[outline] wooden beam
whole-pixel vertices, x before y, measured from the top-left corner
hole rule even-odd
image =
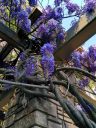
[[[1,38],[9,44],[16,48],[20,50],[24,49],[26,46],[24,45],[23,44],[19,38],[18,38],[17,34],[5,25],[4,24],[0,22],[0,38]]]
[[[42,11],[40,7],[36,6],[33,10],[31,15],[30,13],[29,19],[31,20],[31,26],[35,23],[38,18],[42,15]]]
[[[6,57],[10,52],[13,48],[17,48],[18,50],[22,50],[27,48],[28,43],[23,42],[25,41],[20,40],[17,34],[18,33],[16,33],[9,28],[5,25],[0,22],[0,39],[1,37],[4,41],[8,42],[7,43],[0,53],[0,59],[3,60],[6,58]]]
[[[72,52],[74,50],[80,46],[91,37],[96,33],[96,10],[95,11],[93,14],[88,16],[86,15],[81,16],[80,20],[72,27],[67,31],[67,35],[64,43],[60,46],[59,47],[56,51],[55,54],[54,54],[57,61],[62,61],[69,56]]]
[[[2,59],[2,62],[11,51],[13,48],[13,46],[12,45],[6,44],[0,53],[0,62]]]
[[[11,50],[15,47],[20,50],[22,50],[22,48],[26,48],[27,46],[27,44],[22,44],[24,43],[20,41],[21,37],[20,40],[18,36],[14,31],[11,30],[3,24],[1,22],[0,25],[0,37],[5,40],[6,40],[8,44],[3,48],[0,54],[0,59],[4,60],[6,56],[10,53]],[[31,26],[35,23],[38,18],[42,15],[42,10],[38,7],[36,6],[33,10],[31,16],[30,14],[29,18],[31,21]],[[21,34],[22,31],[18,32],[20,31],[17,32],[24,38],[24,34],[25,33]]]
[[[15,89],[11,89],[10,91],[6,91],[1,94],[0,99],[0,110],[3,110],[3,107],[9,102],[12,97],[14,93]]]

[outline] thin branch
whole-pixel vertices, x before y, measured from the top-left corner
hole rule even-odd
[[[0,74],[10,73],[14,73],[14,71],[10,69],[2,68],[0,68]]]
[[[83,125],[83,128],[93,128],[94,127],[95,128],[96,127],[96,123],[89,119],[87,117],[84,113],[85,112],[82,112],[76,109],[71,102],[66,100],[66,98],[62,97],[62,94],[61,94],[59,89],[56,85],[55,88],[55,93],[56,97],[63,108],[67,113],[73,120],[76,125],[80,127],[78,128],[82,128]],[[69,109],[71,114],[69,114],[66,110],[65,105],[66,105],[68,109]],[[73,115],[73,119],[72,117]]]
[[[5,18],[0,16],[0,18],[4,20],[6,22],[10,22],[10,23],[12,25],[16,27],[16,25],[12,23],[10,21],[10,20],[5,19]]]
[[[33,95],[37,97],[45,97],[50,98],[56,100],[56,98],[54,94],[43,94],[42,92],[32,91],[28,89],[24,88],[20,89],[22,90],[26,93]]]
[[[63,18],[69,18],[77,16],[78,18],[78,15],[74,14],[76,15],[71,15],[61,17]]]
[[[92,105],[94,107],[91,108],[87,105],[85,101],[87,101],[80,95],[79,94],[77,89],[74,85],[70,84],[69,92],[76,97],[79,102],[83,107],[84,108],[91,119],[95,121],[93,122],[96,122],[96,115],[95,117],[96,113],[96,108]],[[63,82],[65,83],[62,83],[61,85],[62,85],[66,88],[67,88],[66,82],[66,78],[59,72],[58,71],[58,76],[61,81],[63,78]],[[88,101],[86,102],[89,102],[90,105],[90,102]],[[66,85],[63,84],[66,83],[64,84]]]
[[[47,86],[42,86],[44,85],[41,86],[28,84],[17,82],[13,82],[6,80],[4,80],[0,79],[0,83],[2,84],[9,84],[13,86],[20,87],[18,86],[25,87],[29,87],[36,88],[45,89],[49,90],[49,87]],[[5,86],[6,86],[7,85],[5,85]]]
[[[95,76],[87,71],[84,70],[79,68],[73,67],[63,67],[61,68],[57,68],[55,72],[66,70],[69,71],[75,71],[83,74],[84,75],[85,75],[91,79],[96,82],[96,76]]]

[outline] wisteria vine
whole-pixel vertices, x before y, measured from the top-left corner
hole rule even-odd
[[[76,96],[78,100],[82,105],[84,108],[89,110],[88,115],[89,113],[89,117],[96,121],[96,118],[92,112],[92,110],[88,106],[86,107],[84,99],[80,96],[78,94],[72,85],[64,80],[62,81],[51,81],[51,78],[59,69],[56,70],[55,58],[54,57],[54,52],[58,47],[60,45],[65,41],[66,36],[66,32],[63,23],[64,18],[68,18],[74,16],[78,18],[85,13],[89,15],[93,13],[96,7],[96,1],[94,0],[85,0],[84,2],[84,6],[81,7],[75,3],[70,0],[54,0],[54,6],[48,5],[42,9],[42,15],[38,18],[36,22],[32,24],[32,20],[30,19],[30,15],[31,15],[34,8],[40,4],[40,0],[0,0],[0,22],[2,22],[6,25],[11,29],[18,33],[19,30],[21,30],[25,33],[22,35],[26,37],[21,39],[23,43],[24,41],[29,43],[28,48],[26,51],[20,51],[20,55],[18,59],[18,61],[15,67],[11,67],[9,66],[6,72],[4,69],[0,70],[0,71],[6,75],[6,80],[8,77],[8,73],[10,77],[11,75],[11,80],[16,79],[14,80],[18,83],[1,80],[0,81],[1,84],[5,84],[5,90],[7,90],[11,88],[13,88],[14,87],[9,85],[13,85],[19,88],[25,92],[40,96],[42,96],[60,100],[58,94],[57,95],[58,89],[53,85],[64,85],[66,89],[67,88],[67,84],[69,84],[68,90],[75,96]],[[78,68],[73,70],[79,70],[81,73],[81,69],[87,70],[89,72],[82,72],[86,74],[88,74],[84,77],[75,78],[78,79],[78,84],[80,88],[84,88],[89,85],[90,79],[88,78],[95,79],[96,79],[95,76],[93,78],[92,73],[94,76],[96,72],[96,46],[90,46],[88,50],[86,52],[83,48],[82,51],[76,50],[72,53],[68,61],[67,66],[70,66],[69,70],[70,68],[72,71],[71,67],[76,67]],[[83,117],[83,118],[83,122],[81,118],[81,123],[75,124],[78,126],[82,124],[86,127],[86,123],[90,128],[96,125],[91,121],[86,119],[85,115],[81,112],[76,110],[76,111],[67,103],[65,99],[64,99],[60,101],[61,105],[63,100],[64,102],[63,106],[69,114],[70,115],[69,109],[75,113],[75,116],[71,116],[75,123],[80,118],[78,117]],[[37,88],[42,89],[51,90],[51,96],[50,95],[38,93],[28,89],[29,88],[33,87],[31,88]],[[36,71],[38,71],[38,69],[42,69],[43,73],[44,74],[40,74],[40,77],[37,82],[32,79],[35,75],[37,79],[38,77]],[[28,83],[32,82],[32,84],[46,84],[43,86],[35,85],[30,86],[30,84],[23,84],[28,82]],[[43,76],[44,80],[39,81],[41,80],[39,79]],[[67,68],[63,69],[67,72],[68,70]],[[54,92],[56,96],[57,97],[54,96],[52,92]],[[21,81],[23,81],[22,85]],[[49,87],[45,85],[49,85]],[[73,117],[77,117],[77,119],[75,118]],[[90,125],[88,121],[90,121]],[[84,122],[85,119],[86,122]],[[89,75],[90,77],[87,76]],[[23,86],[18,86],[21,85]],[[51,89],[50,88],[51,85]]]
[[[96,4],[95,0],[86,0],[84,1],[85,3],[83,7],[81,7],[70,0],[54,0],[54,7],[50,6],[52,5],[48,5],[42,10],[42,14],[38,20],[36,21],[35,26],[39,24],[38,23],[42,22],[43,23],[39,25],[36,31],[34,38],[32,36],[32,40],[37,37],[42,40],[44,45],[42,46],[40,52],[42,57],[41,61],[41,65],[44,71],[44,76],[47,78],[49,78],[52,74],[54,71],[55,62],[54,61],[54,55],[53,57],[54,52],[58,46],[59,45],[64,42],[65,36],[66,38],[66,33],[63,24],[63,28],[62,26],[62,22],[64,18],[64,17],[73,15],[78,17],[79,16],[85,13],[89,14],[93,12],[96,6]],[[8,21],[10,25],[12,23],[14,23],[16,27],[23,30],[27,34],[31,32],[31,21],[29,17],[32,12],[32,8],[39,4],[40,1],[36,0],[0,0],[0,14],[1,20],[5,25]],[[96,69],[95,59],[96,59],[95,55],[96,53],[95,47],[90,47],[88,52],[85,52],[85,51],[82,53],[75,51],[77,52],[72,53],[71,60],[73,63],[75,67],[77,67],[81,68],[83,63],[83,67],[85,67],[89,71],[94,73]],[[31,75],[32,75],[34,71],[34,67],[36,67],[35,61],[34,63],[33,60],[34,57],[30,56],[30,57],[26,63],[25,66],[27,76],[28,74]],[[87,78],[84,78],[84,80],[79,82],[80,85],[81,83],[81,86],[86,85],[89,83]],[[21,61],[23,61],[23,52],[21,56],[20,54]],[[66,12],[66,8],[67,10],[67,14],[65,14]],[[65,10],[63,9],[64,7],[65,9]]]

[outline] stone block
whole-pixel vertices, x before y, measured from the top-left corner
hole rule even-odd
[[[59,102],[55,100],[51,99],[49,99],[49,101],[58,106],[60,106]]]
[[[34,112],[35,119],[34,117],[35,121],[35,124],[38,124],[40,126],[48,128],[47,127],[47,115],[39,111],[38,111]]]
[[[44,127],[34,126],[31,128],[42,128]]]
[[[4,128],[7,126],[8,127],[14,124],[15,119],[15,115],[14,114],[8,118],[4,121]]]
[[[57,117],[57,106],[54,104],[50,102],[46,101],[46,103],[44,105],[45,111],[46,109],[47,114]]]
[[[62,115],[58,115],[58,118],[62,120],[63,120],[64,117]]]
[[[59,115],[63,115],[63,111],[58,110],[57,112]]]
[[[30,101],[33,108],[33,111],[38,110],[43,112],[49,115],[51,115],[57,117],[57,106],[54,104],[45,99],[39,98],[35,98]]]
[[[63,108],[59,106],[57,108],[58,110],[63,112]]]
[[[39,111],[35,111],[27,115],[21,119],[19,121],[15,122],[15,124],[14,128],[18,128],[16,127],[21,128],[26,128],[36,125],[40,126],[44,128],[47,128],[47,118],[45,114]]]
[[[50,116],[48,116],[48,121],[50,121],[54,122],[58,124],[62,124],[62,121],[56,117]]]
[[[62,128],[62,125],[59,124],[54,122],[48,121],[48,128]]]

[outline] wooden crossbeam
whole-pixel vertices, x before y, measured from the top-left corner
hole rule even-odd
[[[6,44],[0,53],[0,60],[2,60],[10,53],[13,48],[13,46],[8,44]]]
[[[16,33],[7,27],[7,26],[0,22],[0,38],[1,38],[9,44],[16,48],[20,50],[23,50],[21,49],[25,47],[24,46],[18,37]]]
[[[17,35],[14,31],[13,31],[8,28],[8,27],[1,23],[0,24],[0,37],[8,43],[1,52],[0,55],[0,59],[3,60],[4,60],[4,59],[10,52],[13,48],[16,48],[20,50],[25,49],[26,49],[27,45],[27,44],[24,43],[23,45],[23,43],[20,39],[23,37],[19,38],[18,35],[19,34],[20,34],[19,37],[20,35],[24,37],[24,32],[23,35],[21,33],[22,31],[19,32],[19,30]],[[42,15],[42,12],[40,8],[36,7],[35,7],[32,12],[32,13],[29,17],[29,18],[31,21],[31,26],[35,23],[38,18]]]
[[[12,97],[14,93],[15,89],[12,89],[9,91],[2,92],[2,95],[0,97],[0,110],[3,110],[3,107],[9,102]]]
[[[31,21],[31,26],[35,23],[38,18],[42,15],[42,12],[41,7],[40,9],[37,5],[33,10],[31,16],[30,14],[29,18]]]
[[[59,47],[56,51],[55,54],[54,54],[57,61],[62,61],[69,56],[72,52],[74,50],[80,46],[91,37],[96,33],[96,26],[95,28],[96,24],[96,9],[95,12],[91,15],[88,16],[86,15],[81,16],[80,20],[72,27],[67,31],[67,34],[64,44]]]

